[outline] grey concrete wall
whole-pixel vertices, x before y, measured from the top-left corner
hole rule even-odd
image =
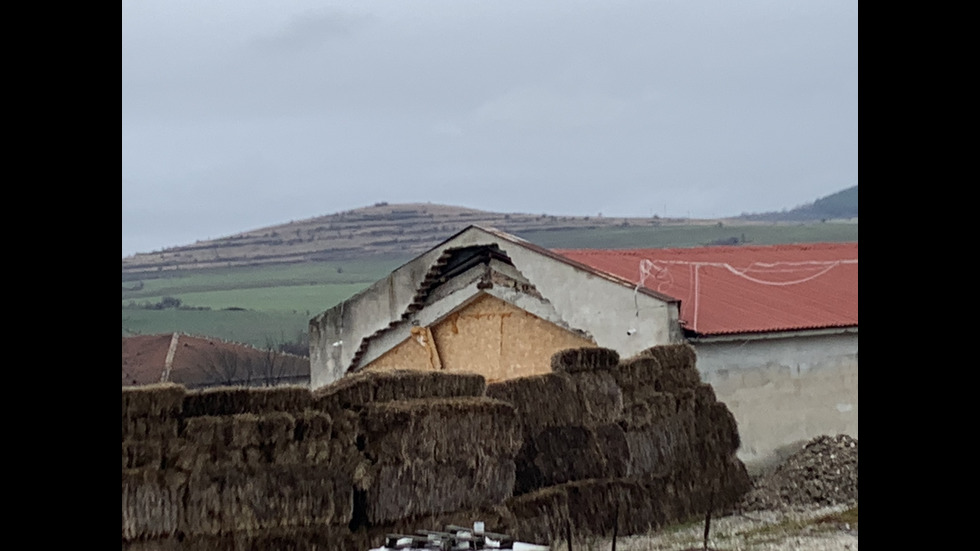
[[[858,336],[856,330],[843,334],[814,334],[804,337],[755,339],[726,342],[693,342],[697,355],[697,365],[704,381],[714,386],[718,400],[724,402],[734,414],[738,423],[742,444],[737,456],[752,470],[764,468],[796,449],[804,442],[822,434],[847,434],[858,439]]]
[[[598,346],[615,349],[625,358],[652,346],[680,341],[677,303],[669,303],[644,293],[635,293],[629,287],[544,255],[531,247],[474,227],[463,231],[452,240],[442,244],[399,268],[387,277],[338,306],[315,317],[310,321],[311,361],[311,389],[319,388],[343,376],[363,338],[385,328],[405,311],[429,268],[448,247],[496,244],[510,257],[517,269],[554,307],[564,326],[587,332]]]

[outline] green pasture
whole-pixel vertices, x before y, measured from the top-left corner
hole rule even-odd
[[[275,286],[269,286],[223,290],[182,292],[179,288],[173,288],[171,294],[124,300],[123,307],[137,307],[145,302],[154,303],[159,302],[165,295],[180,299],[183,306],[189,308],[209,308],[213,310],[235,308],[272,312],[288,312],[315,315],[350,297],[370,285],[370,283],[351,283]]]
[[[203,336],[209,336],[263,347],[270,343],[278,343],[296,341],[305,335],[308,330],[308,318],[304,312],[264,312],[252,310],[233,311],[223,310],[147,310],[122,308],[122,336],[157,334],[179,332]]]
[[[396,258],[369,259],[262,266],[252,266],[190,270],[178,270],[170,272],[155,272],[147,274],[124,274],[122,285],[122,300],[167,296],[174,296],[181,293],[303,285],[373,283],[410,259],[408,256]]]

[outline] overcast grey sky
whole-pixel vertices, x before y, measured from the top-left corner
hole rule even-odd
[[[496,211],[573,215],[721,217],[793,207],[858,184],[858,3],[853,0],[575,0],[236,1],[147,0],[122,2],[122,256],[365,206],[381,201],[442,203]]]

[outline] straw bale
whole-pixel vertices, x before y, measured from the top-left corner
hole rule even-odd
[[[503,401],[482,397],[468,397],[384,402],[367,405],[362,418],[365,441],[364,453],[378,463],[400,463],[408,461],[450,461],[465,457],[498,457],[513,458],[522,444],[520,428],[513,406]]]
[[[312,397],[308,388],[301,386],[286,385],[271,387],[246,387],[240,386],[211,388],[187,392],[183,402],[183,417],[228,415],[249,413],[258,414],[273,412],[283,412],[294,413],[309,408],[312,403]]]
[[[163,460],[163,443],[160,441],[150,441],[126,440],[122,442],[122,469],[140,469],[146,467],[159,469]]]
[[[630,476],[665,476],[677,469],[682,469],[689,465],[693,456],[692,445],[694,418],[689,415],[676,415],[656,423],[642,430],[627,430],[625,435],[630,451]]]
[[[660,362],[656,357],[639,355],[622,361],[608,370],[624,393],[624,400],[631,401],[633,393],[641,389],[649,388],[659,392],[663,390],[659,381],[662,370]]]
[[[353,488],[349,476],[344,473],[328,472],[315,466],[297,465],[286,466],[264,465],[263,466],[229,467],[216,466],[199,470],[191,475],[186,510],[186,531],[190,534],[223,534],[235,532],[253,534],[263,530],[293,527],[317,526],[331,524],[344,524],[350,521],[353,506],[352,499]]]
[[[322,412],[311,410],[301,411],[294,415],[295,423],[292,436],[293,441],[283,443],[277,447],[273,461],[278,464],[284,465],[301,463],[306,464],[325,464],[330,461],[331,439],[333,428],[332,417]]]
[[[414,461],[393,465],[378,465],[371,484],[366,493],[365,518],[370,525],[389,523],[410,517],[494,506],[499,504],[512,495],[515,478],[515,463],[511,460],[479,459],[475,463],[465,460],[442,463]]]
[[[677,414],[677,399],[673,394],[660,392],[649,393],[649,395],[644,402],[636,403],[625,409],[622,418],[622,424],[625,430],[643,430]]]
[[[581,400],[571,399],[577,395],[575,383],[570,375],[563,373],[548,373],[540,375],[516,378],[488,385],[486,393],[488,397],[498,399],[512,404],[523,427],[525,436],[536,434],[545,428],[580,424],[585,415]]]
[[[624,535],[645,533],[662,522],[662,510],[648,492],[647,486],[641,482],[609,478],[571,482],[563,486],[567,495],[569,519],[573,533],[581,535],[611,535],[614,524],[618,522],[618,534]]]
[[[693,387],[701,383],[701,378],[696,366],[696,351],[689,343],[656,346],[644,351],[640,355],[654,358],[660,363],[662,370],[660,381],[664,390],[670,392]]]
[[[485,395],[486,381],[482,375],[471,373],[450,373],[438,371],[407,371],[397,370],[388,372],[378,378],[375,397],[375,401],[407,400],[429,398],[478,397]]]
[[[141,417],[128,417],[124,416],[122,419],[122,440],[165,440],[174,438],[178,435],[179,417],[151,417],[147,416]]]
[[[617,365],[620,359],[618,352],[612,349],[597,347],[583,347],[562,350],[552,355],[551,360],[551,367],[554,372],[564,372],[568,373],[586,371],[604,370],[609,369]]]
[[[370,371],[347,375],[332,383],[313,391],[313,408],[321,411],[325,411],[332,414],[338,410],[355,408],[373,402],[375,397],[375,388],[378,374],[383,373]]]
[[[577,397],[582,404],[581,410],[585,416],[578,421],[579,424],[592,425],[606,424],[617,421],[621,417],[623,410],[623,393],[611,374],[606,371],[591,372],[587,371],[575,373],[572,377],[575,386]]]
[[[149,385],[122,388],[122,419],[128,419],[144,417],[163,418],[180,416],[184,397],[186,390],[183,386],[170,383],[162,383]]]
[[[516,467],[515,495],[532,492],[538,489],[575,480],[606,477],[628,477],[631,462],[629,444],[624,432],[616,423],[592,427],[574,426],[549,428],[535,436],[528,438],[515,459]]]
[[[537,487],[549,486],[575,480],[603,477],[606,472],[605,453],[600,447],[596,432],[588,427],[579,426],[550,427],[532,438],[536,453],[533,459],[533,464],[540,476]]]
[[[736,418],[724,403],[716,402],[700,412],[696,420],[696,437],[698,444],[704,447],[712,453],[724,458],[737,452],[740,445],[740,440]]]
[[[477,397],[485,395],[486,381],[482,375],[476,374],[415,370],[393,370],[391,371],[365,371],[346,376],[331,384],[313,391],[313,407],[320,410],[331,412],[341,409],[359,408],[369,403],[377,402],[431,398]]]
[[[611,478],[623,478],[629,476],[631,460],[629,445],[624,430],[617,424],[611,423],[595,427],[595,431],[598,445],[603,454],[606,467],[604,476]]]
[[[122,541],[174,536],[183,523],[183,502],[187,487],[187,477],[178,473],[151,468],[142,469],[123,469],[122,474]]]
[[[547,545],[556,539],[564,537],[569,520],[569,511],[568,498],[564,485],[543,488],[536,491],[508,499],[505,504],[512,514],[514,519],[513,527],[510,533],[515,539],[526,542]]]
[[[186,420],[182,431],[183,441],[176,454],[176,464],[181,468],[192,470],[202,461],[218,464],[231,464],[236,465],[275,462],[280,455],[288,455],[294,440],[296,422],[293,416],[284,412],[272,412],[261,415],[247,414],[193,417]],[[203,459],[193,455],[204,455]]]

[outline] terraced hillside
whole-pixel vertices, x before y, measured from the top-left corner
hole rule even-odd
[[[532,231],[555,231],[637,226],[653,227],[674,225],[717,224],[716,220],[662,219],[658,217],[642,218],[570,217],[541,214],[513,214],[495,213],[459,207],[423,203],[397,204],[378,203],[372,206],[250,231],[213,240],[125,257],[122,261],[123,275],[170,270],[338,260],[376,256],[404,256],[422,253],[458,231],[472,224],[494,227],[512,233]]]

